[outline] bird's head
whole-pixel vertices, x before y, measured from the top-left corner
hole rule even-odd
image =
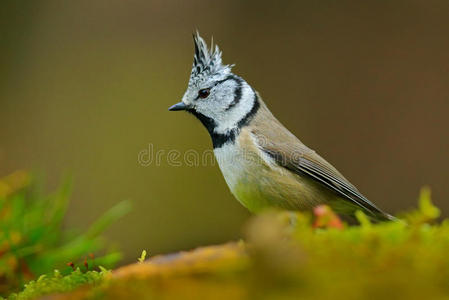
[[[168,109],[172,111],[181,110],[185,110],[195,115],[206,127],[210,133],[215,133],[222,134],[234,129],[246,114],[250,111],[254,104],[255,92],[242,78],[236,75],[231,72],[232,65],[224,65],[222,62],[222,54],[218,46],[208,48],[204,40],[196,32],[193,36],[195,49],[193,65],[187,89],[181,101]]]

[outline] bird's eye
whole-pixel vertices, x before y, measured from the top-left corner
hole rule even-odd
[[[207,89],[203,89],[199,90],[198,95],[200,98],[204,98],[203,99],[208,97],[210,93],[210,89],[208,87]]]

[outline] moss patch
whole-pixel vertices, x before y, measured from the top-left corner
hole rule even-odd
[[[436,222],[440,212],[430,201],[430,192],[424,188],[421,195],[418,209],[403,216],[402,221],[372,224],[362,212],[357,213],[361,226],[348,226],[338,221],[331,210],[321,208],[315,212],[315,216],[293,212],[268,212],[252,218],[245,228],[246,242],[237,242],[201,248],[191,251],[153,257],[141,262],[120,268],[108,275],[102,274],[101,285],[98,280],[73,292],[59,293],[77,286],[67,284],[67,288],[54,290],[46,289],[44,293],[53,292],[53,299],[295,299],[333,299],[337,298],[354,299],[410,298],[417,299],[446,299],[449,293],[449,220]],[[34,290],[39,291],[49,285],[40,285],[39,280],[32,285]],[[27,288],[22,295],[26,297]]]

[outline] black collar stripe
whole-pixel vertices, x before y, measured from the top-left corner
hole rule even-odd
[[[214,120],[192,109],[188,111],[198,118],[208,131],[212,139],[213,147],[215,149],[219,148],[228,143],[234,143],[236,138],[239,133],[241,128],[249,124],[260,107],[260,103],[257,95],[254,91],[254,100],[253,105],[250,111],[238,122],[236,127],[225,133],[219,133],[213,132],[217,125]]]

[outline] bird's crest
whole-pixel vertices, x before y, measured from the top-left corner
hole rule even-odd
[[[191,75],[191,78],[203,77],[207,77],[216,75],[221,74],[225,75],[230,73],[232,65],[222,65],[222,53],[216,44],[214,48],[213,41],[209,50],[206,43],[201,37],[197,30],[193,35],[195,50],[194,58]]]

